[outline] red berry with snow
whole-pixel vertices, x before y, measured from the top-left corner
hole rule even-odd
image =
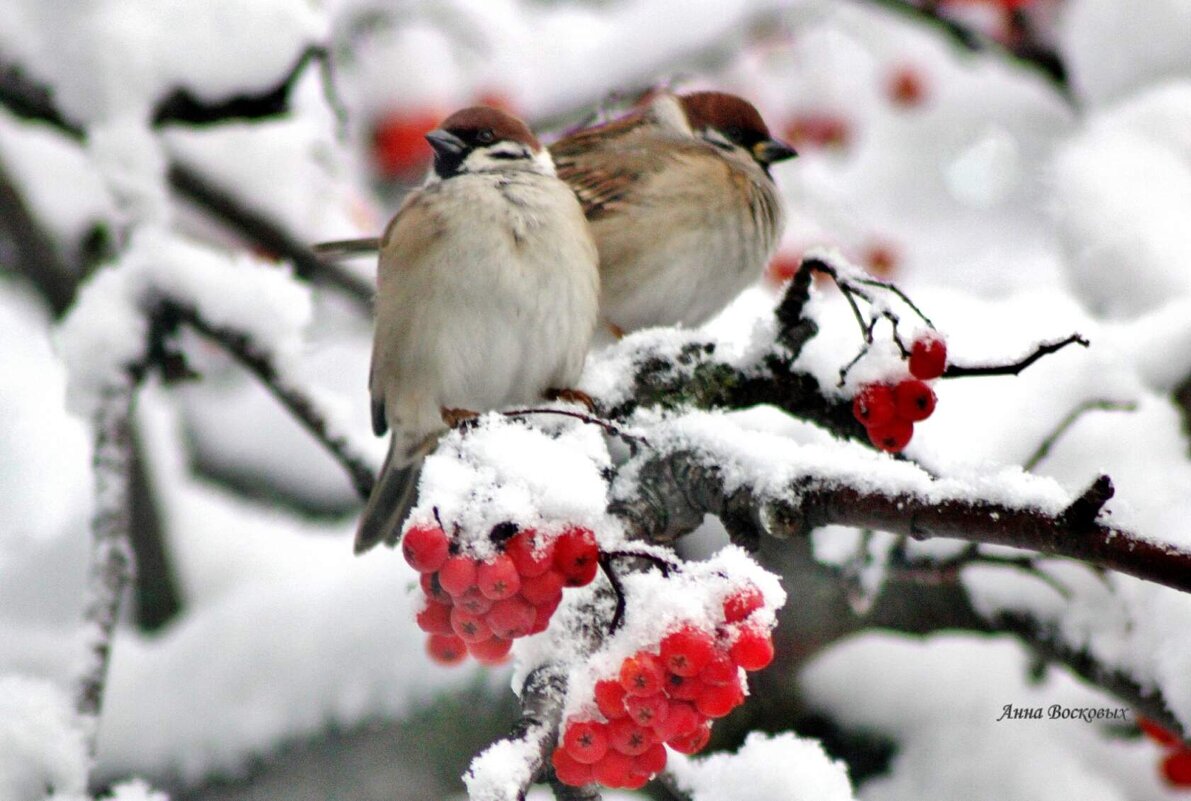
[[[594,689],[595,700],[598,710],[609,720],[614,720],[623,717],[627,714],[624,704],[626,693],[620,682],[609,679],[605,679],[596,682]]]
[[[554,543],[539,547],[536,541],[535,532],[531,529],[526,529],[521,531],[509,540],[505,548],[505,553],[513,562],[519,575],[523,578],[539,576],[549,570],[553,563]]]
[[[752,583],[748,583],[728,596],[724,601],[722,606],[725,622],[734,623],[742,621],[758,609],[764,606],[764,597],[760,590]]]
[[[884,426],[868,428],[867,432],[870,440],[874,446],[881,450],[892,453],[900,452],[909,444],[913,434],[913,423],[905,420],[898,419]]]
[[[918,422],[927,418],[933,413],[936,403],[936,396],[932,389],[922,380],[911,378],[899,382],[894,388],[893,392],[896,412],[899,419],[912,422]]]
[[[609,741],[606,726],[590,721],[571,721],[566,724],[563,740],[563,745],[569,755],[579,762],[587,764],[593,764],[601,760],[608,751]]]
[[[493,600],[499,600],[509,598],[517,593],[521,585],[521,578],[513,561],[507,554],[500,554],[491,561],[482,563],[478,567],[476,573],[476,582],[481,593],[486,597]]]
[[[885,426],[894,421],[896,416],[893,387],[887,384],[880,383],[864,385],[854,398],[852,408],[854,417],[869,429]]]
[[[439,583],[443,589],[453,597],[457,598],[475,587],[477,567],[475,560],[467,556],[459,555],[447,558],[438,573]]]
[[[582,528],[571,528],[559,535],[555,544],[554,555],[554,567],[563,575],[565,585],[571,587],[581,587],[590,583],[594,578],[598,569],[599,549],[592,531]]]
[[[461,639],[453,635],[441,634],[431,634],[427,642],[427,652],[435,662],[445,665],[456,665],[465,658],[467,651],[465,644]]]
[[[402,538],[402,552],[408,564],[420,573],[432,573],[440,569],[448,557],[449,540],[442,528],[427,526],[414,526]]]
[[[645,696],[652,695],[662,690],[665,679],[665,672],[656,657],[647,653],[639,653],[635,656],[627,659],[622,663],[618,679],[628,695]]]
[[[685,677],[697,675],[712,659],[715,653],[715,644],[711,634],[690,626],[686,626],[662,639],[660,645],[660,657],[663,664],[672,674]]]
[[[912,375],[918,379],[929,380],[937,378],[943,375],[947,362],[947,349],[944,340],[934,334],[921,337],[913,342],[910,352],[909,369]]]
[[[775,655],[774,646],[770,632],[766,629],[754,626],[746,626],[740,632],[738,637],[729,650],[730,657],[735,664],[750,672],[762,669],[771,663]]]

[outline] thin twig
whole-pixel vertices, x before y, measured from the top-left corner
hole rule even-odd
[[[1090,346],[1090,342],[1080,334],[1074,333],[1063,339],[1041,343],[1029,354],[1018,361],[1006,364],[979,366],[966,366],[949,364],[943,374],[943,378],[1017,375],[1042,357],[1059,351],[1073,344],[1078,344],[1086,348]]]
[[[102,395],[94,418],[95,432],[94,472],[96,505],[91,524],[91,552],[86,605],[84,613],[87,658],[78,682],[76,708],[80,715],[89,721],[88,734],[89,753],[94,754],[96,725],[102,705],[113,635],[123,595],[135,572],[130,533],[130,495],[132,460],[131,418],[135,384],[130,374],[122,385],[110,388]]]
[[[1023,468],[1027,471],[1032,471],[1047,457],[1058,440],[1086,413],[1092,411],[1135,411],[1137,407],[1136,403],[1130,402],[1117,402],[1106,400],[1090,400],[1082,403],[1068,413],[1052,432],[1039,445],[1035,451],[1023,464]]]
[[[279,373],[271,354],[263,350],[245,333],[228,328],[213,325],[199,315],[195,309],[172,301],[162,303],[163,313],[176,316],[177,320],[189,326],[198,333],[223,348],[261,381],[266,387],[328,451],[347,472],[358,495],[365,500],[370,496],[375,477],[372,469],[363,457],[353,451],[345,435],[333,432],[325,416],[308,395],[292,385]]]
[[[639,435],[630,434],[623,429],[608,421],[595,416],[569,410],[550,408],[526,408],[504,411],[500,412],[503,416],[514,418],[536,415],[554,415],[570,417],[591,425],[595,425],[601,428],[606,434],[616,437],[629,444],[635,446],[648,445],[647,439]]]

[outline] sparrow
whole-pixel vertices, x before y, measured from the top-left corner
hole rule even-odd
[[[414,504],[421,462],[450,422],[472,414],[536,400],[553,391],[571,388],[580,375],[598,316],[598,257],[592,236],[576,195],[556,175],[550,154],[521,120],[493,108],[473,107],[456,112],[425,136],[434,151],[434,164],[425,184],[410,194],[380,236],[373,348],[369,382],[373,431],[380,437],[391,429],[388,454],[357,528],[355,551],[360,554],[380,542],[397,543],[403,521]]]
[[[600,255],[602,321],[617,335],[646,327],[702,324],[723,309],[744,289],[760,278],[780,239],[784,223],[783,209],[769,166],[797,155],[792,147],[773,138],[755,106],[737,95],[711,91],[686,94],[659,93],[643,108],[613,122],[571,133],[549,147],[559,176],[575,191],[590,222]]]

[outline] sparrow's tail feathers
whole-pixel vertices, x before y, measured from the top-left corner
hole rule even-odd
[[[403,523],[416,502],[418,482],[423,461],[420,456],[408,464],[400,465],[394,457],[396,437],[394,437],[380,474],[362,514],[357,530],[354,548],[356,554],[364,553],[382,541],[392,546],[399,540]]]

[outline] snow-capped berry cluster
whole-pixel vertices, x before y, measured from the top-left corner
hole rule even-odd
[[[895,383],[881,382],[864,384],[854,397],[852,410],[856,419],[863,424],[873,445],[886,452],[901,452],[911,440],[915,423],[927,419],[935,409],[936,395],[927,382],[942,375],[946,367],[947,355],[945,342],[936,335],[932,334],[917,339],[910,348],[909,363],[910,376]]]
[[[1191,749],[1175,734],[1147,718],[1138,717],[1138,725],[1147,736],[1166,750],[1161,763],[1161,770],[1167,782],[1174,787],[1191,788]]]
[[[761,623],[753,613],[766,605],[761,591],[750,584],[727,597],[722,606],[722,622],[713,633],[689,622],[668,633],[653,648],[643,649],[623,660],[617,674],[594,682],[594,699],[599,715],[573,717],[565,723],[560,743],[551,759],[559,780],[574,787],[596,782],[611,788],[639,788],[666,766],[666,746],[689,755],[704,749],[710,737],[712,721],[722,717],[744,701],[746,689],[743,671],[756,671],[770,664],[775,654],[769,625]]]
[[[583,587],[593,580],[598,569],[599,549],[592,531],[574,526],[549,539],[530,529],[522,529],[506,541],[502,550],[486,561],[463,552],[439,526],[414,526],[403,537],[402,548],[406,561],[421,574],[421,586],[426,598],[416,624],[429,635],[427,650],[436,662],[448,665],[462,661],[468,653],[484,664],[499,664],[506,658],[514,639],[544,631],[562,599],[563,587]]]

